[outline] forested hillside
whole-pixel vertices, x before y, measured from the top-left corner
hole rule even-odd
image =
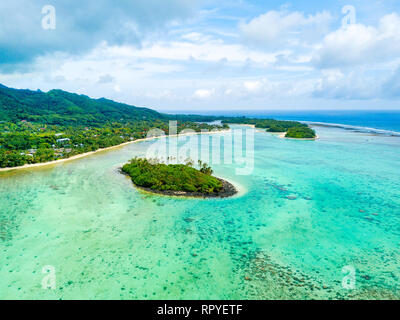
[[[9,88],[0,84],[0,121],[5,121],[15,123],[23,120],[39,123],[53,125],[100,125],[110,122],[128,122],[142,120],[146,120],[165,119],[167,116],[150,109],[136,107],[106,99],[92,99],[84,95],[80,95],[66,92],[61,90],[52,90],[46,93],[41,91],[21,90]]]

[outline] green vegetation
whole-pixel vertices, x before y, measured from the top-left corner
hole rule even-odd
[[[286,137],[295,138],[315,138],[316,136],[315,131],[309,128],[308,125],[295,121],[288,121],[269,119],[260,119],[241,117],[235,118],[223,118],[222,123],[226,124],[230,123],[241,124],[248,124],[253,125],[257,128],[267,129],[268,132],[286,132]]]
[[[82,125],[89,126],[97,126],[111,122],[125,122],[143,120],[166,119],[167,117],[157,112],[150,109],[135,107],[105,99],[92,99],[86,96],[70,93],[60,90],[52,90],[46,93],[39,91],[23,90],[13,89],[0,85],[0,121],[3,121],[16,123],[23,120],[31,122],[53,125],[72,126]]]
[[[172,191],[195,192],[206,194],[210,194],[217,193],[223,189],[223,183],[211,175],[213,170],[206,164],[199,162],[200,170],[198,170],[191,166],[194,164],[190,161],[185,164],[165,164],[140,158],[134,158],[127,164],[123,166],[122,171],[130,176],[134,184],[140,187],[161,191]]]
[[[165,134],[169,134],[169,122],[166,120],[151,120],[123,123],[116,122],[105,124],[100,127],[64,126],[38,124],[24,121],[16,123],[4,122],[0,123],[0,168],[21,166],[27,164],[32,164],[67,158],[75,155],[113,146],[126,142],[132,141],[146,137],[149,130],[153,128],[161,129]],[[197,132],[204,130],[222,129],[225,127],[219,126],[214,126],[203,123],[185,122],[180,122],[177,127],[178,133],[185,129],[191,129]]]
[[[306,138],[307,139],[311,139],[316,137],[316,134],[314,130],[308,127],[293,127],[288,130],[285,136],[285,137],[290,138],[295,138],[302,139]]]
[[[82,153],[93,151],[146,137],[149,130],[153,128],[161,129],[165,134],[169,134],[169,120],[178,120],[177,133],[185,129],[191,129],[197,132],[202,130],[225,129],[229,126],[210,125],[206,123],[193,121],[207,121],[209,117],[195,116],[179,116],[162,114],[150,109],[135,107],[105,99],[92,99],[86,96],[74,94],[58,90],[53,90],[46,93],[39,91],[21,90],[13,89],[0,85],[0,168],[13,167],[67,158]]]

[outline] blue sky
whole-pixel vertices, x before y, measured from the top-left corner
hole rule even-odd
[[[122,1],[90,0],[84,1],[39,0],[35,1],[17,0],[12,2],[4,0],[0,5],[0,82],[11,87],[47,90],[58,88],[95,97],[105,97],[135,105],[151,107],[160,110],[210,111],[215,110],[322,109],[400,109],[400,2],[393,0],[317,1],[237,0],[230,1],[170,0]],[[42,29],[42,7],[51,4],[56,10],[55,30]]]

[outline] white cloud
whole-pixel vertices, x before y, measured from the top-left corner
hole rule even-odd
[[[253,19],[249,22],[240,24],[240,29],[245,40],[250,43],[258,46],[271,47],[279,47],[283,45],[294,46],[303,44],[321,36],[325,32],[327,31],[331,22],[332,18],[329,12],[325,11],[311,15],[306,16],[300,12],[276,11],[269,11]]]
[[[195,43],[182,41],[176,41],[164,42],[160,41],[156,43],[145,43],[141,49],[130,46],[118,47],[109,48],[110,54],[119,56],[123,55],[141,58],[151,58],[156,59],[190,61],[188,60],[209,61],[216,62],[224,60],[231,62],[239,62],[243,63],[250,59],[257,63],[266,64],[275,62],[276,53],[266,53],[261,51],[251,50],[239,44],[228,44],[219,39],[214,39],[209,41]]]
[[[195,98],[202,99],[206,99],[210,97],[214,94],[215,90],[214,89],[212,90],[203,89],[199,89],[195,91],[194,96]]]
[[[43,16],[41,15],[42,6],[47,2],[41,1],[20,0],[16,1],[0,1],[0,68],[12,73],[17,68],[19,63],[31,63],[36,57],[55,52],[64,52],[79,55],[89,51],[103,41],[113,45],[130,44],[139,46],[142,40],[157,33],[161,33],[172,24],[192,17],[200,4],[200,0],[169,0],[123,1],[117,5],[107,0],[88,0],[75,3],[71,1],[55,0],[49,1],[56,9],[56,28],[50,32],[42,28],[41,20]]]
[[[202,108],[206,106],[231,107],[247,106],[252,108],[284,106],[289,101],[295,107],[306,98],[319,104],[321,98],[333,101],[340,99],[340,105],[344,105],[344,99],[378,99],[389,97],[399,106],[400,71],[393,72],[400,64],[400,16],[395,13],[385,16],[375,25],[358,24],[334,31],[331,27],[333,20],[329,12],[308,13],[288,11],[289,6],[279,11],[267,11],[269,6],[265,6],[256,16],[246,17],[253,10],[240,12],[232,20],[221,22],[207,12],[194,14],[195,20],[181,20],[193,15],[191,4],[181,12],[170,10],[166,17],[163,12],[165,4],[156,13],[150,9],[158,7],[158,0],[149,0],[140,11],[130,12],[137,6],[142,6],[135,2],[123,15],[123,23],[131,23],[127,31],[117,23],[114,29],[108,30],[107,25],[111,24],[108,10],[100,10],[98,17],[89,17],[90,26],[97,30],[96,35],[83,51],[64,48],[65,44],[82,33],[65,38],[57,36],[61,43],[56,54],[52,47],[43,55],[41,50],[28,57],[36,57],[28,70],[14,69],[15,73],[0,74],[0,82],[13,87],[49,90],[55,87],[96,97],[102,96],[136,105],[165,108]],[[0,44],[9,44],[10,38],[17,47],[28,35],[17,37],[6,34],[11,25],[0,31]],[[187,0],[166,0],[171,4],[178,6]],[[79,47],[87,38],[85,33],[75,43]],[[60,7],[60,21],[64,21],[62,12],[69,12]],[[12,51],[0,50],[0,58]],[[82,21],[83,16],[66,22]],[[80,27],[70,28],[68,30],[79,31]],[[177,19],[183,23],[171,23]],[[129,38],[130,33],[138,39]],[[36,44],[42,47],[43,41]],[[164,17],[159,22],[158,16]]]
[[[337,69],[322,70],[322,77],[316,81],[313,94],[314,97],[323,98],[347,100],[360,100],[376,98],[378,97],[381,86],[381,81],[374,77],[370,76],[362,70],[351,71],[346,74]]]
[[[328,34],[324,39],[320,47],[314,55],[313,60],[314,65],[323,68],[331,68],[344,67],[374,63],[378,64],[385,63],[389,60],[398,58],[400,54],[400,17],[396,12],[382,17],[377,27],[360,24],[354,24],[340,29]]]
[[[182,35],[181,37],[184,41],[185,40],[192,42],[196,42],[199,43],[199,42],[203,43],[208,41],[212,39],[210,35],[206,35],[202,33],[194,32],[190,32],[192,33],[187,33]]]
[[[98,83],[100,84],[104,84],[111,83],[115,80],[114,77],[113,77],[109,74],[104,74],[99,77]]]
[[[245,81],[243,84],[246,89],[247,90],[251,92],[255,92],[255,91],[259,90],[262,84],[262,82],[260,81]]]
[[[395,98],[399,98],[400,96],[400,67],[399,67],[386,79],[382,85],[381,92],[381,96],[384,97]]]

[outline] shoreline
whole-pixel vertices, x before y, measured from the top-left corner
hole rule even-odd
[[[15,170],[19,170],[35,168],[53,165],[66,162],[75,160],[89,156],[98,153],[126,146],[135,143],[154,140],[164,138],[185,136],[194,135],[208,134],[223,133],[229,132],[232,130],[230,129],[226,130],[215,131],[205,132],[193,132],[183,133],[171,135],[166,135],[139,139],[132,141],[125,142],[121,144],[88,152],[76,155],[68,158],[55,160],[47,162],[31,164],[27,164],[22,166],[14,167],[0,168],[0,172],[7,172]]]

